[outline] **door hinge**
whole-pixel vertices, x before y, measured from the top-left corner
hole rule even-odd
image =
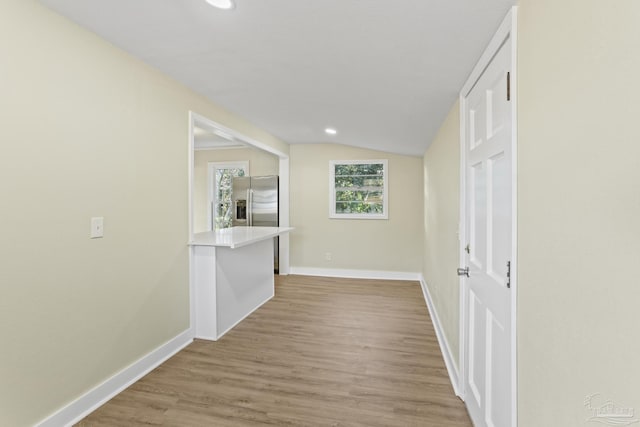
[[[507,72],[507,101],[510,101],[511,96],[510,92],[511,92],[510,72]]]
[[[508,261],[507,264],[507,281],[506,285],[508,289],[509,288],[511,287],[511,261]]]
[[[470,244],[467,244],[464,249],[467,254],[470,254]]]

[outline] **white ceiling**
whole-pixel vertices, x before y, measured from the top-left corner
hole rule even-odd
[[[514,0],[236,0],[235,10],[225,11],[208,6],[204,0],[40,0],[44,4],[71,19],[207,97],[215,103],[245,118],[288,143],[332,142],[403,154],[422,155],[454,102],[467,76]],[[328,126],[335,127],[339,133],[335,136],[325,135],[324,128]]]

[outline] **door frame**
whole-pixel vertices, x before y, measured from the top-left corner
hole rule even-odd
[[[464,267],[465,253],[465,247],[468,240],[468,231],[466,227],[466,172],[465,137],[465,110],[467,106],[466,96],[470,93],[477,81],[500,48],[507,39],[511,39],[510,99],[513,107],[511,111],[512,128],[511,132],[512,166],[512,203],[511,284],[511,343],[510,360],[512,396],[511,401],[512,426],[517,426],[517,283],[517,156],[517,23],[517,6],[513,6],[507,14],[461,90],[459,95],[460,121],[460,179],[459,246],[459,266]],[[460,375],[458,381],[459,395],[464,402],[466,394],[465,382],[466,376],[466,341],[468,336],[467,325],[468,302],[466,296],[468,289],[468,283],[462,275],[459,280],[460,297],[459,328],[460,337],[459,354],[459,363]]]

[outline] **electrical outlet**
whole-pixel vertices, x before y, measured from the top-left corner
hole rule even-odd
[[[95,238],[102,238],[104,234],[104,218],[102,217],[92,217],[91,220],[90,238],[94,239]]]
[[[326,253],[325,254],[325,260],[327,261],[331,261],[332,259],[332,253],[328,252]]]

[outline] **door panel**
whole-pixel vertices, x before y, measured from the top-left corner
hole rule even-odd
[[[471,166],[470,177],[471,182],[470,185],[471,192],[470,215],[472,219],[470,223],[470,261],[472,265],[478,269],[482,269],[485,264],[486,254],[486,246],[484,243],[486,240],[486,174],[484,168],[484,164],[481,162]]]
[[[488,198],[489,209],[488,236],[487,242],[488,250],[488,273],[498,284],[505,285],[507,280],[506,261],[509,257],[511,232],[509,218],[504,216],[510,214],[511,202],[510,185],[506,184],[511,182],[509,162],[503,152],[488,160],[489,193]]]
[[[470,291],[469,306],[470,313],[469,318],[470,323],[469,327],[468,378],[468,384],[478,407],[482,405],[482,394],[481,390],[484,390],[484,373],[483,358],[481,354],[475,353],[482,347],[476,344],[485,341],[484,318],[485,310],[480,300],[473,291]]]
[[[484,140],[484,136],[486,132],[486,111],[483,105],[483,100],[481,96],[477,96],[469,99],[471,106],[469,114],[470,129],[469,129],[471,148],[473,149],[481,145]]]
[[[501,73],[497,73],[490,82],[490,85],[486,92],[487,110],[487,136],[489,139],[502,131],[504,127],[509,125],[506,122],[510,120],[510,113],[508,110],[508,103],[505,102],[507,94],[506,91],[505,76]]]
[[[486,360],[490,363],[487,367],[487,378],[488,384],[487,389],[486,406],[487,426],[508,426],[510,422],[509,417],[511,411],[505,411],[509,400],[505,401],[502,395],[503,391],[509,387],[509,382],[510,376],[505,368],[510,366],[509,353],[502,350],[509,342],[509,337],[507,334],[507,329],[489,310],[487,313],[487,347],[489,355]]]

